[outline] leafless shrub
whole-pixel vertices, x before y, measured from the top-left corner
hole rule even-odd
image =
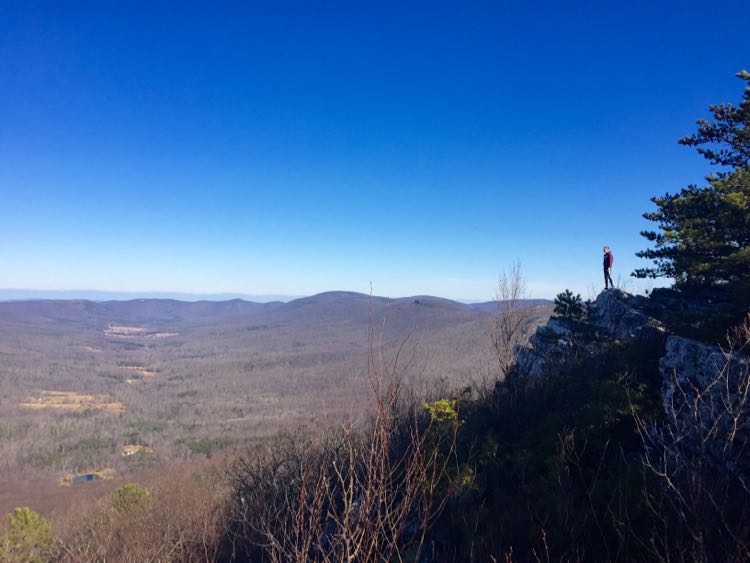
[[[750,347],[750,314],[741,325],[729,332],[726,347],[723,351],[725,362],[708,381],[699,381],[674,374],[668,384],[673,390],[666,405],[666,422],[655,426],[648,425],[639,419],[639,428],[645,446],[643,460],[647,475],[657,483],[656,491],[646,490],[647,504],[662,525],[651,540],[653,555],[660,561],[746,561],[750,559],[750,435],[750,372],[747,361],[747,352]]]
[[[64,520],[55,523],[59,529],[59,537],[54,560],[63,562],[94,561],[152,562],[161,561],[213,561],[218,559],[225,531],[224,525],[226,520],[223,487],[220,480],[224,474],[223,468],[215,464],[199,467],[193,465],[171,469],[169,478],[153,485],[151,501],[128,511],[117,510],[106,497],[93,504],[68,512]]]
[[[499,363],[501,379],[505,377],[515,361],[515,349],[525,341],[525,331],[530,315],[530,309],[524,306],[522,301],[526,296],[526,283],[522,271],[520,262],[514,262],[509,269],[500,274],[496,296],[497,308],[492,334],[492,344]]]
[[[401,358],[406,340],[389,362],[375,350],[371,329],[368,374],[374,397],[372,417],[363,427],[353,420],[331,433],[319,445],[293,437],[254,452],[239,461],[233,472],[233,537],[235,549],[251,559],[277,562],[300,561],[393,561],[418,560],[424,551],[427,531],[443,507],[438,490],[445,492],[445,481],[458,426],[457,417],[447,425],[426,420],[421,407],[405,388]]]

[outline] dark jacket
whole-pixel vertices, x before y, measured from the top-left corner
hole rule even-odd
[[[612,251],[604,253],[603,260],[603,265],[604,269],[607,269],[612,267],[613,263],[613,256],[611,252]]]

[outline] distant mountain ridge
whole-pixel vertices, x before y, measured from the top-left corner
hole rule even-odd
[[[164,300],[187,302],[195,302],[206,301],[213,302],[234,301],[238,300],[256,303],[283,302],[290,302],[302,299],[307,299],[329,294],[333,295],[366,296],[370,295],[351,291],[330,291],[308,296],[281,294],[251,294],[227,292],[221,293],[201,293],[157,291],[149,292],[139,292],[91,290],[40,290],[30,289],[0,288],[0,303],[22,301],[67,301],[71,300],[99,302],[119,301]],[[480,301],[451,299],[428,295],[415,295],[411,296],[384,299],[402,300],[418,299],[443,300],[470,306],[477,310],[487,310],[495,307],[496,301]],[[523,302],[538,304],[552,303],[546,299],[527,299]]]
[[[91,290],[47,290],[4,288],[0,288],[0,302],[15,301],[50,300],[86,300],[99,302],[104,301],[127,301],[139,299],[167,299],[183,301],[224,301],[238,299],[257,302],[284,301],[289,301],[302,297],[298,295],[276,294],[250,294],[229,292],[215,293],[203,293],[156,291],[139,292]]]
[[[160,298],[142,298],[127,300],[46,299],[18,300],[0,302],[0,319],[22,322],[47,321],[65,321],[101,323],[110,321],[157,322],[190,322],[248,317],[266,317],[271,315],[276,319],[287,317],[306,317],[310,320],[329,320],[333,318],[359,317],[371,310],[401,312],[406,308],[419,306],[423,310],[430,310],[433,317],[439,310],[448,315],[465,315],[494,313],[498,308],[498,301],[468,304],[444,298],[426,295],[392,298],[345,291],[331,291],[287,301],[258,302],[241,299],[190,301]],[[520,302],[527,307],[550,304],[548,300],[531,299]]]

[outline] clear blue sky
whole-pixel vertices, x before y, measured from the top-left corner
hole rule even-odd
[[[709,169],[707,161],[676,142],[714,102],[740,100],[742,84],[733,74],[750,66],[750,2],[733,2],[316,2],[0,2],[0,287],[300,295],[341,288],[393,296],[428,293],[463,299],[491,299],[499,270],[521,259],[533,296],[548,297],[567,286],[582,292],[601,285],[601,246],[608,243],[616,253],[615,274],[626,278],[639,261],[633,254],[647,242],[639,236],[651,196],[700,182]]]

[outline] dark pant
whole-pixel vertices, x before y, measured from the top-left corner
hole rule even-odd
[[[606,268],[605,266],[604,270],[604,274],[605,288],[606,290],[609,286],[610,287],[614,288],[614,284],[612,280],[610,272],[611,272],[611,268]]]

